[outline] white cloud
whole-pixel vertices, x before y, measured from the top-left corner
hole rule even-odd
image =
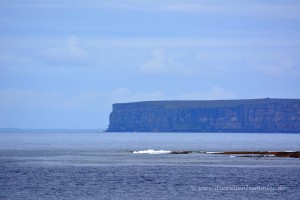
[[[267,3],[244,3],[246,2],[238,3],[227,3],[226,5],[212,2],[208,3],[202,3],[204,2],[198,3],[180,2],[167,5],[163,8],[168,11],[194,12],[213,13],[218,13],[218,14],[222,13],[233,14],[246,15],[259,17],[263,17],[296,18],[300,18],[300,6],[298,5],[283,4],[271,3],[265,4]]]
[[[147,92],[141,92],[133,91],[129,89],[125,88],[119,88],[113,91],[109,94],[111,103],[118,103],[135,102],[142,101],[173,100],[213,100],[230,99],[234,99],[236,96],[234,92],[225,89],[217,86],[214,86],[207,91],[205,92],[194,92],[188,93],[178,94],[174,96],[170,96],[161,91]]]
[[[246,14],[249,15],[254,16],[252,15],[267,17],[276,18],[299,19],[300,17],[300,5],[298,4],[288,4],[290,3],[282,4],[266,4],[260,3],[262,4],[253,4],[245,5],[245,7],[244,11],[246,11]]]
[[[49,92],[34,90],[10,89],[0,90],[0,108],[2,109],[14,107],[19,105],[24,106],[42,107],[74,108],[79,107],[86,106],[91,104],[95,104],[96,102],[100,103],[101,99],[104,97],[104,93],[99,91],[91,90],[76,94],[72,96],[68,96],[53,92]]]
[[[139,37],[129,38],[131,37],[124,38],[118,37],[120,38],[89,38],[84,40],[86,46],[97,48],[150,48],[157,49],[157,47],[172,48],[192,48],[215,47],[252,47],[273,47],[271,48],[279,47],[285,47],[287,46],[296,47],[300,45],[300,41],[298,39],[288,38],[271,38],[267,39],[247,38],[231,38],[209,37],[204,39],[195,37],[172,37],[166,38],[152,37]],[[268,32],[263,34],[269,34]]]
[[[140,71],[144,74],[172,74],[189,75],[193,75],[193,69],[185,66],[175,58],[167,54],[165,50],[163,49],[154,49],[150,54],[150,58],[140,67]]]
[[[130,89],[124,88],[120,88],[116,89],[109,94],[109,96],[111,103],[124,103],[129,102],[146,101],[163,100],[167,98],[165,94],[164,93],[160,91],[148,92],[141,92],[131,91]]]
[[[164,73],[168,71],[167,66],[165,55],[165,50],[163,49],[156,49],[151,52],[151,54],[150,59],[144,63],[140,69],[143,73]]]
[[[56,3],[58,4],[52,3],[40,3],[38,4],[28,4],[23,6],[26,6],[39,9],[47,8],[48,10],[48,8],[50,9],[59,8],[63,8],[67,6],[63,4],[60,4]]]
[[[8,65],[12,63],[15,64],[20,64],[24,65],[24,63],[28,63],[32,62],[32,59],[23,55],[13,54],[0,54],[0,62],[2,65],[1,64],[0,68],[6,66],[4,65]]]
[[[147,11],[182,12],[212,13],[223,14],[227,14],[234,15],[259,17],[278,18],[300,18],[300,6],[298,3],[294,3],[260,2],[259,3],[250,1],[246,2],[229,1],[224,4],[224,1],[201,1],[187,0],[157,1],[153,0],[151,1],[112,1],[108,4],[103,4],[102,6],[107,8],[127,10]]]
[[[111,103],[109,102],[108,97],[103,97],[103,92],[92,91],[88,91],[69,96],[64,93],[51,92],[36,90],[10,89],[0,90],[0,113],[2,113],[1,124],[5,127],[16,127],[45,128],[53,127],[54,128],[80,128],[106,126],[110,110]]]
[[[7,90],[0,90],[0,110],[8,110],[12,108],[28,108],[32,109],[37,108],[59,108],[57,107],[62,104],[59,103],[64,101],[64,98],[60,95],[56,93],[49,92],[45,92],[33,90],[10,89],[9,89],[5,89]]]
[[[83,64],[87,62],[88,60],[88,52],[83,49],[79,47],[79,39],[78,37],[73,35],[69,37],[66,43],[60,46],[48,48],[42,52],[42,56],[50,63],[52,64],[63,65],[74,65]]]
[[[69,4],[68,3],[56,0],[49,1],[31,0],[29,1],[0,1],[0,5],[1,7],[12,8],[35,8],[39,9],[44,8],[52,8],[50,9],[56,8],[60,8],[65,7]]]
[[[179,95],[178,99],[185,100],[221,100],[230,99],[234,99],[236,95],[232,91],[226,90],[220,87],[216,86],[214,86],[209,90],[205,92],[196,92],[186,93]]]
[[[95,110],[99,105],[105,101],[105,96],[103,92],[94,90],[88,90],[90,91],[86,91],[65,99],[64,103],[65,107],[72,109],[84,109],[94,107]]]
[[[287,57],[278,56],[278,57],[273,56],[271,60],[265,58],[263,59],[258,59],[254,61],[249,61],[249,68],[254,70],[262,74],[273,77],[285,77],[290,79],[291,78],[299,78],[300,76],[300,63],[296,62],[297,58]]]

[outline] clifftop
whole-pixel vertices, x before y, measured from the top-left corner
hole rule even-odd
[[[150,101],[127,103],[119,103],[113,105],[113,110],[110,116],[110,123],[107,132],[198,132],[300,132],[300,99],[273,99],[267,98],[265,99],[237,100],[190,101]]]
[[[119,103],[113,104],[113,107],[124,106],[144,105],[157,106],[167,108],[189,108],[198,107],[196,108],[215,107],[233,106],[242,105],[252,105],[270,103],[283,103],[300,102],[300,99],[281,99],[265,98],[263,99],[252,99],[230,100],[185,100],[163,101],[145,101],[137,102],[123,103]]]

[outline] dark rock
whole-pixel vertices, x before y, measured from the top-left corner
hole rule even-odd
[[[192,151],[173,151],[169,154],[187,154],[192,153]]]
[[[258,151],[238,151],[236,152],[218,152],[215,154],[222,154],[239,155],[243,155],[239,157],[266,157],[270,156],[281,157],[285,157],[300,158],[300,153],[299,151],[293,152],[267,152],[269,151],[264,152]]]
[[[110,123],[107,132],[261,132],[267,132],[296,133],[300,133],[300,99],[268,99],[240,100],[197,101],[156,101],[129,103],[114,104],[112,113],[110,115]]]

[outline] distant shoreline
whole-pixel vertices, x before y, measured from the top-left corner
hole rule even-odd
[[[255,132],[183,132],[185,131],[179,132],[107,132],[105,128],[95,129],[45,129],[25,128],[0,128],[0,133],[105,133],[109,134],[118,133],[122,134],[123,133],[129,133],[148,134],[161,134],[176,133],[181,134],[179,133],[188,134],[205,134],[209,133],[216,134],[229,134],[227,133],[234,134],[275,134],[273,135],[280,134],[300,134],[300,132],[289,132],[291,133],[285,132],[274,132],[270,133],[266,132],[265,133]]]
[[[95,133],[105,131],[105,129],[43,129],[19,128],[0,128],[0,133]]]
[[[296,158],[300,158],[300,151],[230,151],[218,152],[198,151],[185,151],[187,150],[180,151],[160,150],[144,150],[140,151],[128,151],[135,154],[189,154],[193,153],[208,154],[215,154],[230,155],[230,157],[257,157],[255,158],[262,157],[283,157]]]

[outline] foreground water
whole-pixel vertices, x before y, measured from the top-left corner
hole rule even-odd
[[[172,151],[207,151],[211,152],[228,151],[295,151],[300,150],[300,134],[221,134],[203,133],[199,134],[191,133],[0,133],[0,199],[123,199],[247,199],[299,199],[300,193],[300,159],[294,158],[262,157],[256,158],[238,157],[223,155],[197,153],[173,155],[167,152]]]

